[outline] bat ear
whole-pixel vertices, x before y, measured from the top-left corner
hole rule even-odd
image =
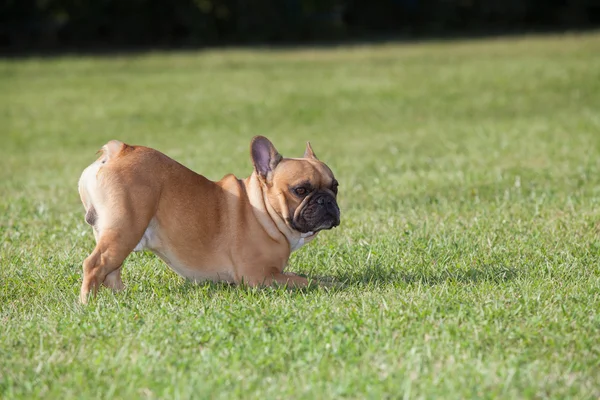
[[[307,142],[306,147],[306,149],[303,158],[308,158],[317,159],[317,158],[314,152],[310,143],[311,142]]]
[[[258,175],[267,181],[270,181],[272,171],[274,170],[281,160],[282,156],[278,152],[271,142],[265,137],[261,136],[257,136],[252,139],[251,146],[251,156],[254,167]]]

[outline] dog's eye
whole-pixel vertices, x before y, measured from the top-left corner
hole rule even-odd
[[[297,195],[302,197],[306,195],[308,192],[308,190],[304,187],[299,187],[295,189],[294,190],[294,191]]]
[[[334,181],[332,185],[332,190],[335,195],[337,195],[338,191],[338,187],[339,185],[337,181]]]

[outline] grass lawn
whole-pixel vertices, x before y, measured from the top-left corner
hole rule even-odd
[[[237,50],[103,57],[0,60],[0,398],[118,399],[141,398],[433,398],[599,398],[600,389],[600,34],[590,35],[276,51]],[[248,143],[256,133],[268,136],[285,156],[302,156],[305,141],[310,139],[318,156],[329,164],[339,180],[342,225],[292,255],[289,270],[312,276],[329,276],[347,283],[341,290],[318,289],[288,292],[282,289],[253,290],[216,284],[193,285],[181,279],[152,254],[133,254],[124,264],[125,291],[117,294],[105,289],[85,308],[78,303],[82,261],[95,245],[77,194],[77,180],[102,144],[113,138],[154,147],[214,180],[230,172],[246,177],[251,171]]]

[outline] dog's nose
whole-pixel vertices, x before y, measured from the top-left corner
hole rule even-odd
[[[333,215],[334,216],[333,227],[336,227],[340,225],[340,216],[339,211],[338,213]]]
[[[334,217],[334,226],[335,226],[339,225],[340,221],[340,212],[339,208],[336,203],[333,199],[328,199],[326,203],[326,209],[328,214]]]
[[[322,205],[330,205],[334,203],[334,199],[328,196],[322,196],[317,199],[317,204]]]

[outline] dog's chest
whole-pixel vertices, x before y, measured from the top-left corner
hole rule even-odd
[[[305,239],[301,237],[295,243],[291,243],[291,252],[293,252],[297,250],[302,247],[305,243]]]
[[[290,242],[291,253],[297,250],[310,240],[310,238],[313,234],[313,232],[308,232],[300,235],[300,236],[297,240],[291,241]]]

